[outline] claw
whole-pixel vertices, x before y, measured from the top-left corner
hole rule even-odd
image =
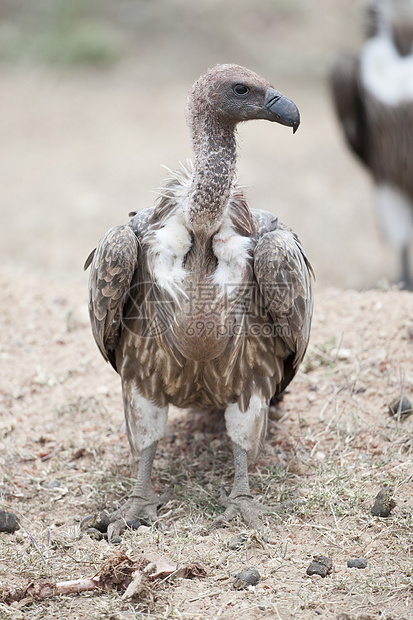
[[[223,488],[221,486],[221,504],[225,506],[225,510],[214,522],[213,527],[225,527],[227,523],[237,516],[241,517],[247,525],[253,529],[258,530],[262,528],[263,524],[261,520],[260,515],[264,513],[272,513],[276,512],[276,507],[267,506],[254,501],[252,497],[247,495],[235,497],[232,498],[225,493],[227,492],[222,493]]]
[[[99,515],[93,514],[94,515],[89,515],[82,520],[80,524],[80,528],[82,531],[90,528],[94,528],[104,534],[107,530],[108,526],[110,522],[111,516],[107,511],[102,511]]]
[[[109,524],[107,530],[108,542],[110,543],[114,537],[119,536],[125,531],[126,527],[126,523],[123,522],[119,520]]]
[[[104,511],[98,516],[92,515],[84,518],[81,523],[81,529],[85,529],[93,527],[103,533],[107,533],[109,542],[115,537],[120,535],[129,527],[136,529],[140,525],[145,525],[149,526],[158,520],[157,509],[167,503],[171,498],[173,494],[173,490],[169,489],[160,496],[153,495],[153,497],[145,498],[131,495],[122,507],[112,513]]]
[[[225,506],[226,504],[225,502],[227,501],[230,494],[228,490],[223,486],[225,485],[221,485],[220,490],[220,503]]]
[[[158,508],[159,508],[169,502],[172,497],[174,492],[172,488],[168,488],[160,497],[159,495],[159,503],[157,507]]]

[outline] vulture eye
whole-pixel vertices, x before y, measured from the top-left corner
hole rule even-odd
[[[248,87],[243,84],[237,84],[233,86],[233,91],[236,95],[240,96],[244,96],[248,94],[250,90]]]

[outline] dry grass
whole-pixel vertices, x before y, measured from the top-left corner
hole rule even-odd
[[[283,509],[269,518],[261,533],[250,532],[244,549],[232,552],[227,544],[235,533],[246,533],[243,524],[235,522],[227,530],[208,529],[220,509],[217,500],[220,484],[232,480],[231,452],[219,425],[202,426],[200,417],[173,411],[155,462],[154,483],[157,490],[174,487],[174,499],[161,511],[160,526],[124,534],[120,550],[135,558],[143,551],[155,551],[177,563],[198,562],[208,570],[206,579],[165,581],[154,591],[154,600],[147,598],[133,603],[124,601],[118,592],[60,597],[16,608],[0,606],[0,617],[36,619],[137,618],[314,618],[317,614],[332,619],[345,612],[352,618],[408,618],[412,597],[412,417],[402,421],[389,417],[386,403],[402,392],[409,396],[412,381],[411,360],[413,313],[413,295],[396,291],[358,293],[329,291],[318,294],[311,347],[302,369],[280,406],[280,420],[271,420],[265,451],[250,471],[254,494],[273,504],[283,503]],[[7,304],[1,320],[2,343],[0,353],[3,364],[0,388],[2,459],[2,507],[18,513],[22,528],[14,535],[0,535],[2,587],[22,586],[34,579],[63,580],[92,575],[118,550],[104,541],[95,541],[79,531],[80,518],[106,506],[113,507],[127,495],[132,484],[117,375],[97,356],[82,307],[85,293],[76,285],[64,285],[2,270],[0,282]],[[383,484],[394,486],[397,506],[389,519],[375,518],[369,513],[375,496]],[[245,591],[232,591],[233,574],[247,566],[255,566],[263,577],[256,587]],[[328,555],[334,562],[334,573],[326,578],[306,576],[306,569],[315,554]],[[349,557],[367,557],[368,565],[364,571],[345,566]]]

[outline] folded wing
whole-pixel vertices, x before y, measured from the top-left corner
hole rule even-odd
[[[288,228],[280,227],[263,235],[256,247],[254,254],[254,271],[266,308],[278,330],[279,336],[284,342],[287,354],[284,363],[284,374],[277,390],[278,394],[286,387],[295,374],[307,348],[310,334],[313,301],[311,284],[312,268],[305,255],[299,240]]]
[[[138,264],[138,239],[128,224],[111,228],[101,239],[97,247],[91,254],[85,264],[85,269],[91,266],[89,285],[89,311],[93,335],[99,349],[106,360],[116,369],[116,361],[115,350],[119,341],[124,304],[128,297],[133,276]]]

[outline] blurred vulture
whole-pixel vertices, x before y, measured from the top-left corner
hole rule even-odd
[[[382,0],[369,3],[367,19],[366,42],[359,54],[343,53],[339,56],[332,70],[330,79],[335,107],[347,141],[353,151],[371,171],[376,187],[378,212],[386,235],[390,243],[399,251],[401,264],[400,279],[404,287],[411,289],[413,284],[409,264],[409,247],[411,242],[413,221],[413,0]]]
[[[114,227],[105,234],[85,264],[91,267],[89,305],[93,335],[102,355],[121,376],[127,433],[133,457],[139,460],[136,484],[127,502],[115,512],[101,516],[100,527],[106,523],[109,537],[119,533],[129,524],[156,520],[158,507],[166,500],[166,495],[156,496],[152,488],[151,471],[157,445],[164,433],[169,403],[182,408],[196,407],[208,414],[212,410],[222,411],[229,437],[233,443],[235,478],[230,495],[222,493],[221,500],[226,509],[218,521],[223,523],[239,514],[250,526],[257,527],[260,523],[259,514],[270,509],[252,499],[248,482],[247,459],[255,459],[265,435],[269,407],[294,377],[308,345],[312,310],[311,268],[296,236],[270,213],[251,210],[241,188],[235,182],[236,147],[235,130],[238,123],[252,119],[264,119],[298,129],[299,113],[296,105],[255,73],[236,65],[218,65],[202,75],[192,88],[187,101],[187,116],[195,163],[172,174],[155,206],[136,213],[128,224]]]

